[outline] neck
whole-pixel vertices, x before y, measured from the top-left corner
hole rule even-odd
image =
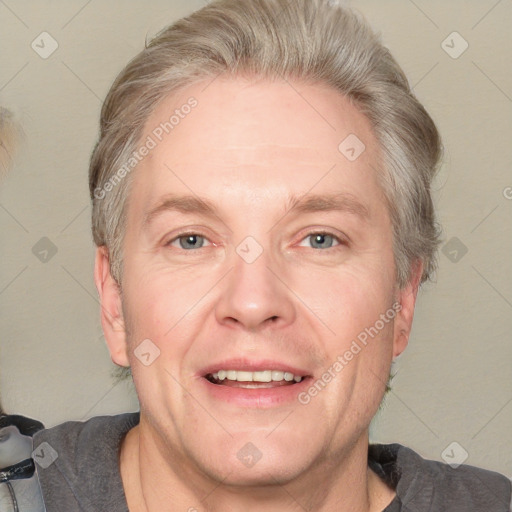
[[[186,510],[192,512],[218,512],[228,510],[260,511],[299,512],[306,510],[315,510],[321,512],[381,512],[393,499],[395,492],[384,484],[367,466],[368,432],[364,433],[355,445],[334,463],[325,462],[312,467],[294,480],[280,482],[274,479],[274,483],[247,487],[228,485],[224,482],[229,476],[216,480],[206,475],[182,454],[173,454],[171,458],[169,450],[164,449],[153,437],[154,433],[141,419],[141,423],[128,432],[121,445],[120,460],[121,475],[130,512],[174,512]]]

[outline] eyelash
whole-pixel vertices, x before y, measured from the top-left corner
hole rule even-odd
[[[318,235],[326,235],[331,237],[338,242],[338,245],[333,246],[326,249],[317,249],[312,247],[310,248],[324,252],[335,249],[347,244],[346,240],[340,237],[329,231],[315,231],[309,233],[299,241],[307,240],[307,238],[312,237]],[[181,238],[185,238],[191,236],[198,236],[207,240],[209,239],[204,235],[198,232],[184,232],[179,234],[175,237],[165,244],[165,246],[171,246],[172,243],[179,240]],[[187,250],[180,248],[178,249],[188,252],[194,251],[194,249]],[[202,249],[203,247],[198,248]]]

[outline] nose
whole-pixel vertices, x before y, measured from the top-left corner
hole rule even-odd
[[[219,323],[233,326],[237,325],[253,332],[272,325],[276,328],[284,327],[294,322],[296,315],[296,309],[293,300],[293,293],[286,283],[286,277],[272,261],[266,250],[263,251],[256,260],[244,259],[243,253],[233,252],[233,267],[224,280],[224,286],[216,307],[216,317]]]

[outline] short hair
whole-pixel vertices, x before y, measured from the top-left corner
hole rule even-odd
[[[91,157],[89,175],[90,192],[93,203],[92,230],[95,243],[108,248],[112,275],[119,285],[122,280],[122,248],[126,219],[126,209],[132,175],[125,165],[139,145],[146,121],[161,100],[185,87],[219,75],[268,77],[274,79],[295,79],[310,83],[327,84],[349,99],[370,121],[381,151],[377,170],[377,178],[385,196],[392,225],[396,280],[400,288],[410,282],[413,266],[419,259],[423,264],[422,282],[430,278],[435,269],[437,248],[440,241],[440,229],[436,221],[431,194],[431,184],[438,167],[442,151],[440,136],[432,119],[414,95],[404,73],[389,51],[361,16],[331,0],[218,0],[167,27],[154,37],[136,57],[128,63],[115,80],[102,106],[99,138]]]

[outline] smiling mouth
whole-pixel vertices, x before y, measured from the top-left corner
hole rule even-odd
[[[301,382],[306,376],[295,375],[289,372],[270,370],[257,371],[253,372],[248,371],[226,370],[219,370],[218,372],[206,374],[205,378],[213,384],[232,387],[251,389],[274,388],[284,386],[291,386]]]

